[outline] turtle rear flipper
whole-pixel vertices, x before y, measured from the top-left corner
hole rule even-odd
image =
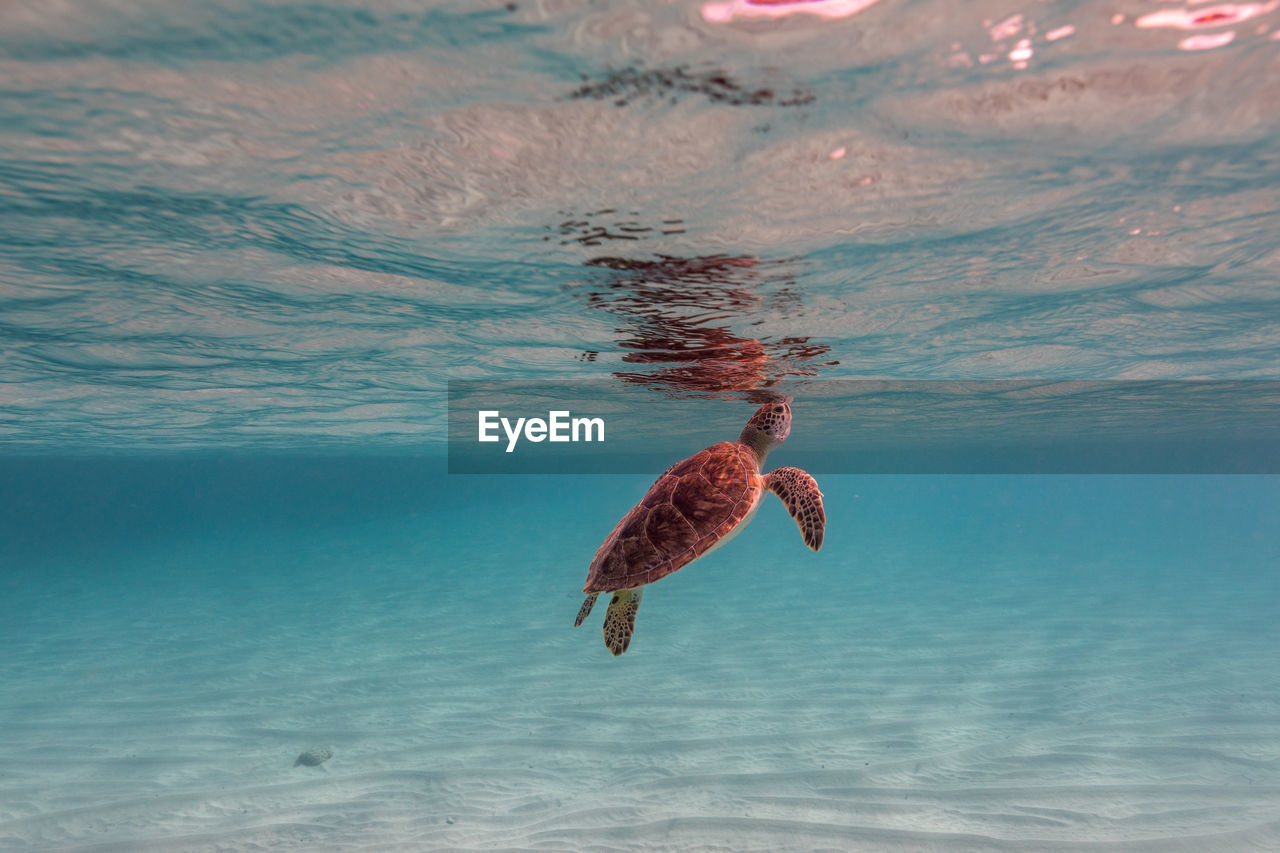
[[[614,656],[618,656],[626,651],[634,631],[634,625],[641,599],[643,588],[621,590],[614,593],[606,613],[603,632],[605,644]]]
[[[822,495],[814,478],[803,470],[792,467],[781,467],[765,476],[765,486],[779,496],[798,525],[806,545],[816,552],[822,545],[825,526],[825,513],[822,500]]]
[[[574,623],[574,627],[580,626],[590,613],[598,596],[598,593],[588,594],[578,613]]]

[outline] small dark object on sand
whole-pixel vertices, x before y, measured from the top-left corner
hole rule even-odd
[[[300,754],[296,760],[294,766],[318,766],[332,757],[333,753],[328,747],[317,747],[306,751]]]

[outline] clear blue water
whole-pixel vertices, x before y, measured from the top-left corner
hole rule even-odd
[[[1280,484],[1274,476],[1140,474],[1051,476],[864,474],[836,463],[872,435],[888,458],[911,459],[921,423],[943,437],[976,428],[964,408],[927,408],[921,395],[936,382],[1127,380],[1254,382],[1267,402],[1280,375],[1280,109],[1280,11],[1267,5],[882,1],[843,17],[719,18],[714,3],[88,3],[8,3],[0,13],[0,850],[1187,850],[1280,850]],[[793,438],[768,461],[813,466],[826,497],[828,537],[813,555],[772,497],[734,543],[647,589],[631,650],[614,659],[600,641],[600,615],[572,628],[591,554],[666,463],[590,475],[464,476],[447,473],[448,382],[589,380],[588,402],[642,401],[609,417],[674,456],[724,438],[761,397],[794,396]],[[840,381],[907,380],[898,405]],[[319,768],[293,765],[314,746],[333,753]]]

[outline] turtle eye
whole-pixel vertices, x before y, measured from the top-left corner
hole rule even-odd
[[[781,405],[773,407],[773,412],[776,414],[783,414],[784,409]]]

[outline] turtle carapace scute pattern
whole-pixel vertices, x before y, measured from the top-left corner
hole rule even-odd
[[[749,522],[767,490],[776,493],[796,521],[806,545],[818,552],[823,542],[825,519],[822,495],[814,478],[798,468],[782,467],[766,475],[760,472],[768,452],[787,439],[791,429],[791,412],[788,399],[763,404],[748,421],[737,441],[717,443],[670,467],[606,538],[592,561],[583,590],[586,596],[574,625],[583,623],[601,592],[612,594],[604,625],[605,644],[615,656],[628,650],[643,588],[725,544]]]

